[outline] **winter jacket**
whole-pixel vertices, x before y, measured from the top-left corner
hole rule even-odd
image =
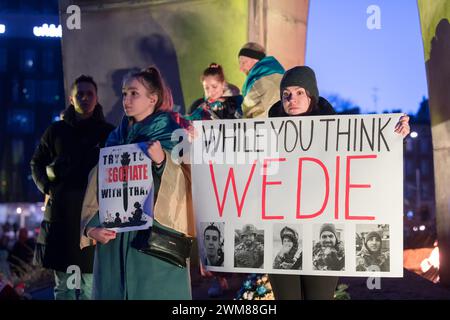
[[[283,274],[270,274],[269,277],[273,288],[274,294],[276,299],[314,299],[329,300],[333,299],[334,292],[338,281],[338,277],[326,276],[291,275]],[[330,104],[326,99],[319,97],[317,107],[313,112],[297,116],[332,115],[336,113]],[[289,116],[284,110],[280,100],[272,106],[268,112],[269,117],[287,117]],[[320,250],[316,250],[313,259],[317,258],[314,268],[322,270],[325,256]],[[338,253],[341,259],[332,267],[338,270],[344,267],[345,258],[342,251]],[[334,264],[335,261],[330,261],[337,255],[337,251],[328,257],[327,263]],[[319,243],[314,249],[319,249],[320,245]]]
[[[242,118],[242,109],[241,111],[242,96],[237,96],[223,97],[223,101],[208,102],[203,98],[198,99],[190,106],[191,114],[185,116],[185,118],[192,121],[195,120],[203,120],[226,119],[238,119]]]
[[[247,77],[243,87],[242,94],[244,98],[242,105],[242,109],[244,118],[253,118],[260,117],[265,118],[268,116],[267,111],[274,103],[280,99],[280,84],[284,71],[284,69],[278,61],[273,57],[269,56],[264,58],[254,65]]]
[[[66,272],[69,265],[78,265],[83,273],[91,273],[93,265],[93,249],[80,250],[79,243],[79,229],[82,204],[90,170],[97,164],[100,149],[104,144],[107,137],[114,127],[105,121],[101,106],[97,105],[91,118],[81,120],[77,120],[73,105],[68,107],[64,114],[63,120],[51,124],[44,133],[30,163],[33,179],[40,191],[50,196],[45,208],[44,216],[37,241],[34,258],[34,263],[49,269]]]
[[[384,272],[389,270],[390,263],[389,252],[382,253],[381,250],[378,252],[371,252],[364,244],[364,248],[357,254],[356,259],[356,271],[380,271]]]
[[[131,300],[154,299],[191,299],[189,268],[180,268],[155,257],[138,251],[134,248],[133,243],[139,232],[147,232],[147,230],[118,233],[115,239],[110,241],[106,244],[97,243],[95,257],[93,299]],[[177,165],[171,159],[170,152],[175,144],[171,139],[171,133],[176,129],[180,128],[174,120],[171,114],[164,112],[156,112],[139,123],[130,124],[126,117],[122,120],[122,124],[112,132],[108,140],[107,146],[126,144],[155,140],[160,142],[166,154],[166,159],[160,169],[152,165],[152,172],[155,193],[154,218],[164,227],[186,234],[194,236],[195,231],[190,184],[190,169],[183,165]],[[80,243],[81,247],[92,245],[94,241],[86,237],[86,227],[100,227],[98,212],[97,185],[97,170],[93,169],[90,178],[83,205],[80,233],[81,237]]]

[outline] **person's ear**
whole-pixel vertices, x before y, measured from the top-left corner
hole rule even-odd
[[[71,105],[74,105],[74,96],[71,94],[69,97],[69,101]]]
[[[156,104],[158,100],[158,95],[156,94],[152,94],[149,96],[150,102],[152,105],[152,106],[156,105]]]

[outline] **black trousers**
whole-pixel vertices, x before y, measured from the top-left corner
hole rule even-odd
[[[275,300],[333,300],[335,290],[338,282],[338,277],[330,276],[288,275],[278,274],[269,274],[269,278],[272,288],[274,294]]]

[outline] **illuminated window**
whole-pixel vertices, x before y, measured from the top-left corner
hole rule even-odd
[[[23,100],[29,103],[34,103],[36,100],[36,89],[37,81],[35,80],[30,80],[28,79],[24,81],[24,84],[22,88],[22,96]]]
[[[45,23],[40,26],[34,26],[33,28],[33,32],[34,36],[39,37],[53,37],[51,38],[57,37],[61,38],[62,36],[62,29],[61,25],[49,24]]]
[[[7,128],[10,133],[27,134],[34,132],[34,112],[30,110],[22,109],[15,109],[8,112],[7,124]]]
[[[30,49],[26,49],[21,52],[20,58],[20,62],[21,70],[24,71],[34,71],[36,67],[36,54],[35,50]]]

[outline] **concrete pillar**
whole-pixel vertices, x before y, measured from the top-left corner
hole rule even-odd
[[[268,55],[275,56],[286,69],[290,68],[297,65],[303,65],[305,60],[306,36],[309,0],[249,0],[248,37],[249,41],[259,43],[265,47]]]
[[[418,0],[418,4],[420,15],[425,57],[432,131],[435,178],[436,216],[436,222],[440,256],[440,282],[444,285],[450,287],[450,171],[450,93],[447,86],[450,82],[450,2],[443,0],[430,1],[424,0]]]

